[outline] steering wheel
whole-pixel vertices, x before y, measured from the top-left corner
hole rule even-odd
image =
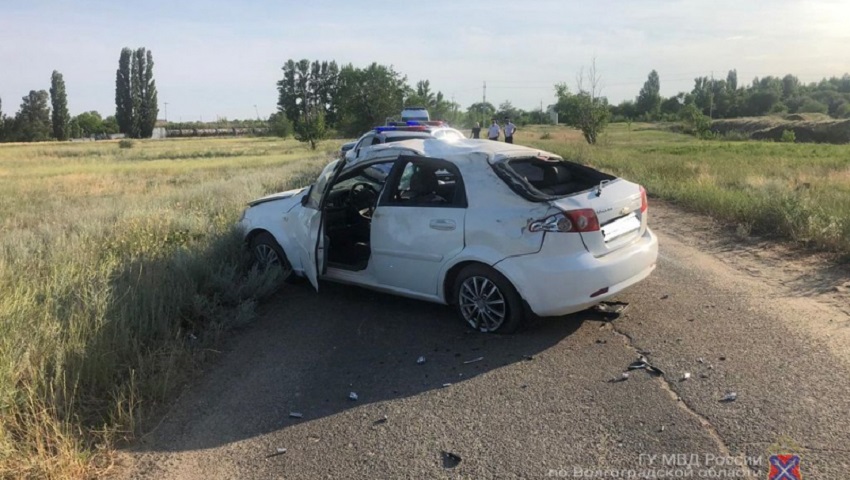
[[[349,189],[348,202],[349,206],[357,213],[368,218],[371,217],[371,211],[377,200],[379,193],[377,189],[372,184],[364,182],[357,182]],[[363,210],[368,210],[368,213],[364,215]]]

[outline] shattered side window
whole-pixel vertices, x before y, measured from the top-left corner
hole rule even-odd
[[[325,167],[319,176],[316,182],[310,190],[309,197],[306,207],[314,209],[318,209],[321,201],[322,195],[326,187],[329,180],[333,175],[338,161],[333,161]]]

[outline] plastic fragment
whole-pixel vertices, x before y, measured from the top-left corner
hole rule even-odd
[[[732,402],[736,400],[737,398],[737,393],[735,392],[728,392],[719,400],[722,402]]]
[[[443,467],[449,469],[454,468],[463,460],[460,456],[451,452],[443,451],[442,454],[443,463]]]
[[[286,453],[287,449],[285,448],[279,447],[276,449],[276,453],[279,454],[281,454]]]
[[[416,361],[417,364],[420,365],[424,364],[426,362],[426,358],[424,356],[420,356]]]
[[[485,358],[483,357],[479,357],[469,360],[463,362],[463,364],[469,364],[478,362],[483,360]]]
[[[442,385],[443,389],[444,388],[448,387],[452,385],[452,383],[445,383],[443,384]]]
[[[691,377],[691,373],[687,372],[685,372],[682,377],[682,381],[685,381],[690,379]]]
[[[290,412],[289,415],[290,418],[303,418],[303,414],[299,412]]]
[[[348,398],[353,401],[357,401],[359,397],[357,393],[355,392],[350,392]]]

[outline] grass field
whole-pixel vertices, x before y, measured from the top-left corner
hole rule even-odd
[[[814,248],[835,252],[845,256],[850,255],[850,145],[797,144],[751,141],[698,140],[689,136],[654,129],[645,124],[612,124],[606,131],[598,146],[590,147],[582,143],[577,132],[563,127],[532,127],[518,132],[517,143],[536,146],[589,164],[643,184],[651,195],[673,201],[681,206],[735,225],[741,234],[760,234],[793,240]]]
[[[131,438],[139,423],[183,380],[225,329],[251,320],[257,298],[270,291],[273,282],[247,270],[235,223],[246,201],[261,195],[309,182],[331,154],[326,151],[310,152],[294,140],[257,139],[139,141],[124,150],[115,142],[0,145],[0,222],[3,232],[0,251],[0,478],[80,478],[96,475],[109,466],[109,451],[116,442]]]
[[[109,468],[110,451],[117,442],[132,439],[140,426],[208,354],[224,331],[250,321],[258,299],[273,290],[273,280],[249,271],[235,225],[244,203],[257,196],[309,183],[341,142],[328,141],[315,153],[291,139],[223,139],[141,141],[123,150],[116,142],[0,145],[0,220],[3,232],[0,252],[0,478],[80,478],[94,476]],[[578,132],[562,127],[528,127],[517,132],[517,143],[537,146],[618,174],[645,185],[651,194],[737,225],[740,233],[768,233],[846,255],[850,250],[850,146],[748,142],[704,141],[639,125],[612,125],[595,148],[586,145]]]

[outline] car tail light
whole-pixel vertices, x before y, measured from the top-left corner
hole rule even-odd
[[[646,213],[648,209],[648,206],[647,193],[644,187],[642,186],[640,187],[641,199],[641,205],[640,209],[641,213]]]
[[[583,232],[598,231],[600,228],[598,219],[593,209],[577,209],[562,212],[550,216],[543,219],[531,222],[529,226],[529,231],[534,232],[544,231],[547,232]]]

